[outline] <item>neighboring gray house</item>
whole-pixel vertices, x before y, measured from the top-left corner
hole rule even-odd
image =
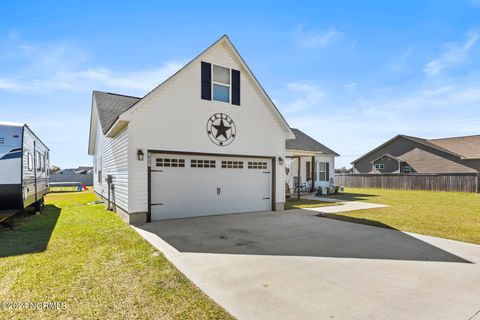
[[[415,173],[424,174],[447,173],[476,173],[480,172],[480,135],[435,139],[426,139],[404,135],[398,135],[352,162],[354,173]]]
[[[81,166],[77,168],[63,169],[55,173],[50,176],[50,182],[80,182],[86,185],[91,186],[93,185],[93,167],[89,166]]]

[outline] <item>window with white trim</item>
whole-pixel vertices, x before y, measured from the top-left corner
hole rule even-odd
[[[191,167],[194,168],[215,168],[216,166],[216,161],[214,160],[200,160],[192,159],[191,162]]]
[[[231,72],[229,68],[227,68],[215,65],[212,65],[212,75],[213,73],[212,82],[212,99],[216,101],[227,102],[225,103],[230,103],[230,88],[231,84],[230,77]]]
[[[33,157],[31,153],[29,152],[27,155],[27,166],[29,171],[33,171]]]
[[[408,165],[404,165],[403,168],[403,172],[406,173],[410,173],[411,171],[411,166]]]
[[[327,181],[327,167],[326,162],[320,162],[319,161],[318,170],[319,181]]]
[[[375,169],[379,169],[381,170],[385,168],[385,165],[382,163],[377,163],[379,164],[375,164]]]
[[[36,154],[36,169],[37,171],[41,171],[42,165],[42,160],[41,155],[39,151],[37,151]]]

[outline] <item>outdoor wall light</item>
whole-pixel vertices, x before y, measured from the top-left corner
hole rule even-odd
[[[144,157],[144,154],[142,150],[140,149],[138,149],[137,152],[137,158],[139,161],[143,161]]]
[[[284,159],[281,157],[278,158],[279,165],[283,165],[284,163]]]

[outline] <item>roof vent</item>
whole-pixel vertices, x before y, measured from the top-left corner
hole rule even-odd
[[[5,142],[5,138],[4,137],[0,137],[0,144],[4,144]]]

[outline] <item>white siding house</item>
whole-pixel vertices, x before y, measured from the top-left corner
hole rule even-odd
[[[313,191],[318,188],[322,188],[322,192],[325,193],[327,188],[333,183],[335,163],[335,157],[339,155],[334,151],[304,133],[298,129],[292,129],[297,139],[287,140],[286,147],[286,156],[287,160],[285,165],[286,183],[292,192],[297,191],[308,192]]]
[[[94,189],[98,195],[112,202],[112,207],[131,223],[162,219],[215,214],[271,210],[282,210],[285,200],[285,175],[286,141],[296,137],[227,37],[223,36],[179,71],[142,98],[95,91],[93,95],[89,148],[89,152],[94,158]]]

